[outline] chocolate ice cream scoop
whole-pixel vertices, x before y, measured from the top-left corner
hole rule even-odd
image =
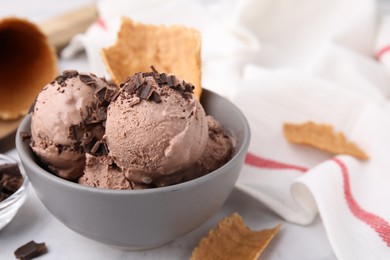
[[[109,153],[114,162],[131,182],[143,184],[154,184],[158,186],[164,186],[180,182],[182,176],[181,172],[191,166],[200,159],[206,147],[208,138],[208,127],[205,112],[197,99],[193,97],[191,85],[173,76],[155,71],[148,73],[138,73],[127,79],[121,86],[121,94],[109,105],[107,113],[106,131],[103,139],[107,142]]]
[[[104,79],[99,78],[92,74],[82,74],[75,71],[65,71],[53,81],[45,86],[38,96],[32,112],[31,133],[31,146],[33,150],[43,163],[47,165],[51,172],[65,179],[76,179],[82,175],[85,164],[85,150],[82,144],[82,138],[86,131],[90,131],[91,125],[96,123],[93,132],[97,139],[102,138],[104,131],[103,126],[99,122],[105,120],[105,116],[99,121],[99,118],[92,118],[97,122],[91,122],[91,111],[97,111],[101,105],[98,97],[101,89],[112,88]]]

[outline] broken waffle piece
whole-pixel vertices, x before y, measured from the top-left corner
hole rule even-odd
[[[284,135],[287,140],[293,143],[300,144],[304,144],[335,154],[345,154],[350,155],[362,160],[370,159],[368,155],[354,143],[347,140],[342,132],[335,133],[331,125],[323,124],[318,124],[311,121],[301,124],[284,123]]]
[[[131,19],[124,17],[122,20],[120,30],[117,37],[116,43],[112,46],[102,50],[102,54],[103,60],[113,81],[118,85],[129,77],[129,76],[142,71],[148,71],[152,65],[158,70],[169,74],[173,73],[181,79],[195,86],[194,93],[198,99],[201,93],[201,39],[200,32],[195,29],[177,25],[171,26],[157,26],[133,22]]]
[[[277,225],[275,228],[258,231],[253,231],[248,228],[239,214],[235,213],[230,216],[220,221],[216,229],[210,231],[207,237],[203,238],[192,253],[191,260],[227,259],[236,260],[256,260],[261,254],[279,230],[281,225]]]

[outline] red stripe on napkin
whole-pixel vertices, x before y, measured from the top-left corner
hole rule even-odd
[[[346,165],[339,159],[333,157],[333,161],[335,161],[341,169],[343,177],[344,189],[344,194],[349,208],[353,214],[359,219],[368,225],[375,230],[375,231],[382,239],[390,248],[390,225],[387,221],[382,218],[371,213],[361,208],[354,198],[351,192],[349,178],[348,169]]]
[[[98,18],[96,21],[97,25],[103,29],[103,30],[107,31],[108,29],[107,25],[104,19],[102,18]]]
[[[304,167],[288,164],[275,161],[268,159],[266,159],[251,153],[247,153],[245,160],[245,163],[249,165],[261,168],[273,169],[290,170],[296,170],[302,172],[306,172],[308,169]]]
[[[385,46],[380,49],[379,50],[375,55],[376,59],[378,59],[379,60],[383,55],[389,51],[390,51],[390,45],[387,45]]]

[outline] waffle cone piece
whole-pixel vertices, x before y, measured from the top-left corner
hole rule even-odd
[[[55,77],[57,73],[56,60],[55,54],[46,37],[36,25],[26,20],[13,17],[0,19],[0,119],[5,120],[10,120],[19,118],[27,113],[36,96],[46,84]]]
[[[248,228],[241,217],[238,213],[233,213],[232,215],[220,221],[217,227],[209,232],[208,236],[202,239],[197,247],[193,251],[190,260],[211,260],[218,259],[241,260],[257,260],[274,237],[278,232],[281,226],[280,224],[270,229],[266,229],[258,231],[253,231]]]
[[[113,81],[118,85],[128,77],[138,72],[150,70],[150,66],[154,66],[159,72],[171,73],[188,82],[195,86],[194,94],[199,98],[201,91],[201,42],[200,31],[182,26],[177,25],[168,27],[164,26],[158,26],[135,23],[131,19],[124,17],[118,34],[116,43],[112,46],[102,50],[102,54],[103,60]]]

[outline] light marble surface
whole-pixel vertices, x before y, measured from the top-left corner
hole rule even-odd
[[[283,224],[280,232],[263,254],[262,259],[280,260],[291,259],[309,260],[314,259],[322,260],[335,259],[323,227],[321,219],[317,217],[312,225],[304,226],[295,225],[286,222],[265,207],[259,202],[240,191],[235,189],[220,211],[199,228],[166,246],[153,250],[132,252],[120,250],[95,242],[81,236],[64,226],[47,211],[36,195],[32,187],[29,187],[29,193],[26,201],[10,224],[0,231],[0,260],[14,259],[13,251],[18,247],[31,240],[38,242],[46,242],[49,252],[38,259],[164,259],[188,259],[193,249],[202,237],[206,236],[209,229],[214,228],[218,221],[234,212],[238,212],[244,219],[247,224],[251,229],[258,230],[272,227],[279,223]],[[0,18],[9,15],[16,15],[26,17],[38,22],[60,13],[60,10],[66,10],[91,1],[87,0],[80,1],[76,0],[68,1],[30,0],[7,1],[3,0],[0,4]],[[60,69],[76,69],[82,71],[89,71],[84,54],[80,55],[72,60],[60,60]],[[8,153],[17,158],[16,150],[12,150]]]

